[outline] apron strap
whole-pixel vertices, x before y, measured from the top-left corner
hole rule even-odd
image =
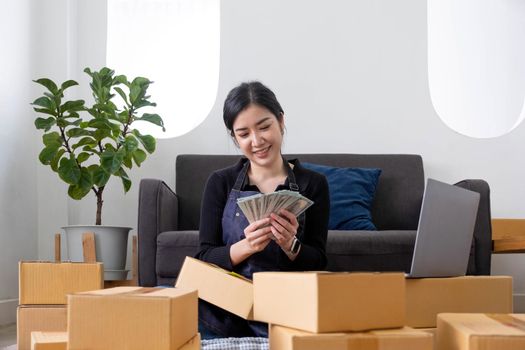
[[[249,166],[250,162],[248,159],[247,159],[237,178],[233,187],[232,190],[235,190],[240,191],[244,183]]]

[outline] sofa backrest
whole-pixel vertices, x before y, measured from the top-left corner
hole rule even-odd
[[[307,162],[338,167],[377,168],[382,169],[372,210],[373,222],[379,230],[413,230],[417,228],[424,188],[424,176],[422,159],[420,155],[377,154],[292,154],[283,156],[288,159],[298,158],[302,162]],[[176,191],[179,201],[179,230],[196,230],[199,226],[201,200],[206,181],[212,172],[235,164],[241,156],[233,155],[178,155],[176,162]]]

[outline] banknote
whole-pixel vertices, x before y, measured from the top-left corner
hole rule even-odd
[[[287,190],[283,190],[265,194],[257,194],[250,196],[240,198],[236,201],[239,207],[249,222],[251,223],[258,220],[269,217],[271,213],[279,213],[280,209],[285,209],[297,216],[301,215],[306,210],[313,204],[313,201],[301,195],[299,192]]]

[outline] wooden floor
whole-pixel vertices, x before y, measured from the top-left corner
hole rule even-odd
[[[0,349],[5,349],[9,346],[16,344],[16,323],[15,325],[14,323],[9,325],[3,326],[0,327]]]

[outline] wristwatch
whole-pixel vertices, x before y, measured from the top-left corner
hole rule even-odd
[[[301,243],[295,236],[290,247],[289,253],[293,254],[297,254],[298,253],[301,246]]]

